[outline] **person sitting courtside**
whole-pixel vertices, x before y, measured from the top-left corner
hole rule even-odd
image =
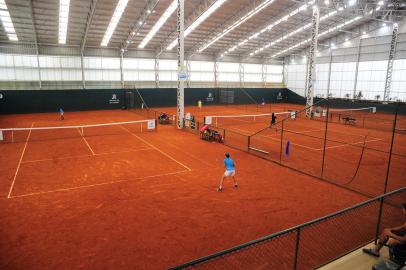
[[[382,232],[374,248],[367,249],[363,249],[363,252],[376,257],[379,257],[380,251],[383,246],[386,245],[391,247],[402,244],[406,244],[406,221],[405,223],[399,226],[392,228],[385,228]],[[406,216],[406,203],[402,203],[402,209],[405,216]]]

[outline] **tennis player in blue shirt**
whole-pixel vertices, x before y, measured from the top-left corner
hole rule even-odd
[[[217,190],[218,192],[222,191],[223,187],[223,182],[226,177],[231,176],[232,176],[234,183],[234,187],[237,188],[238,186],[237,182],[235,178],[235,161],[230,158],[230,154],[228,153],[225,154],[226,158],[224,160],[224,165],[225,163],[226,170],[221,179],[220,184]]]
[[[60,115],[60,119],[63,120],[64,120],[64,112],[62,108],[60,108],[59,111]]]

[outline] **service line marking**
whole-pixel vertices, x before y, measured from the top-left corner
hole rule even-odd
[[[91,147],[90,146],[87,140],[86,140],[84,135],[80,132],[79,127],[77,130],[81,136],[83,141],[84,141],[90,151],[91,151],[92,155],[95,155],[95,153]]]
[[[48,161],[61,160],[75,158],[87,157],[98,156],[108,155],[115,154],[127,153],[132,152],[144,151],[148,150],[152,150],[154,148],[147,147],[143,148],[136,149],[121,151],[109,152],[101,153],[97,153],[93,155],[88,155],[90,154],[85,155],[69,156],[57,158],[52,158],[35,160],[25,161],[21,163],[23,164],[30,163],[43,162]]]
[[[182,170],[180,171],[173,172],[169,173],[166,173],[148,176],[135,178],[132,179],[122,180],[113,181],[100,183],[95,184],[78,186],[69,188],[64,188],[47,191],[43,191],[25,194],[8,197],[11,198],[17,198],[33,196],[59,192],[63,192],[82,189],[100,186],[113,184],[126,182],[130,182],[138,180],[148,179],[150,178],[166,176],[179,174],[181,173],[188,172],[188,170]]]
[[[29,133],[25,142],[23,150],[18,163],[11,186],[8,194],[7,198],[10,198],[11,196],[12,191],[18,174],[21,164],[23,158],[26,150],[31,133],[32,129],[30,129]],[[31,127],[31,128],[33,127],[35,122],[32,122]]]
[[[192,171],[189,167],[180,162],[168,154],[164,152],[155,146],[138,136],[126,128],[121,125],[120,126],[121,128],[129,133],[133,136],[137,138],[143,142],[156,150],[167,157],[180,165],[185,168],[189,171]]]

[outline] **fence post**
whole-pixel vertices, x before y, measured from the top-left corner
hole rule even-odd
[[[301,231],[300,226],[297,230],[296,236],[295,251],[294,261],[294,265],[293,269],[296,270],[298,265],[299,248],[300,240],[300,235]]]
[[[251,141],[251,137],[249,134],[248,139],[247,152],[249,152],[250,148]]]
[[[283,138],[284,124],[284,120],[282,120],[281,129],[281,136],[280,151],[280,163],[282,163],[282,159],[283,143]]]
[[[383,196],[380,200],[380,204],[379,208],[377,224],[376,228],[375,239],[375,244],[377,244],[377,242],[380,232],[382,214],[383,206],[383,202],[384,198]]]
[[[384,194],[387,193],[387,187],[389,178],[391,162],[393,149],[394,140],[396,132],[397,120],[400,103],[397,103],[395,118],[393,122],[392,135],[391,143],[390,148],[388,162],[387,170],[385,179],[384,190]]]
[[[326,149],[327,136],[328,128],[328,120],[329,110],[330,104],[328,99],[327,102],[327,109],[325,125],[324,143],[323,148],[323,152],[321,168],[321,178],[323,178],[324,173]]]

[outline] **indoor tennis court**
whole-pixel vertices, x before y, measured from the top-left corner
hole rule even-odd
[[[406,5],[401,1],[337,0],[187,0],[0,0],[0,270],[131,269],[296,270],[363,269],[386,270],[401,269],[406,263],[405,221],[406,203]]]

